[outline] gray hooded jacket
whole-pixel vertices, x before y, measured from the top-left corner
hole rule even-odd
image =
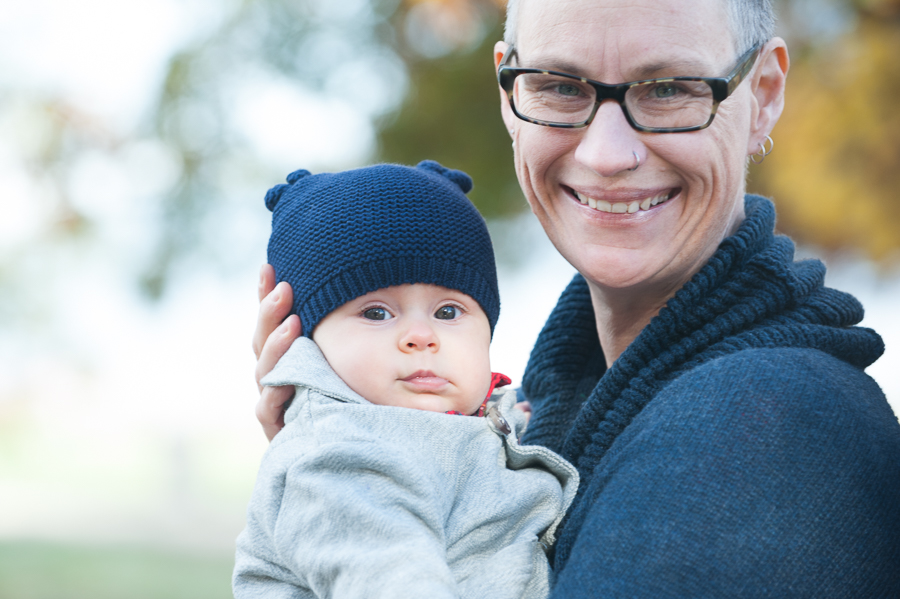
[[[575,494],[579,478],[573,466],[545,447],[518,445],[525,418],[514,408],[515,393],[507,390],[495,405],[491,417],[477,418],[371,404],[354,392],[332,370],[317,346],[308,338],[299,338],[264,381],[264,385],[296,385],[296,396],[286,413],[284,429],[274,438],[263,459],[247,514],[247,526],[238,539],[233,585],[235,597],[298,598],[328,597],[351,598],[542,598],[548,595],[551,575],[544,549],[553,543],[555,530]],[[510,431],[504,435],[504,419]]]

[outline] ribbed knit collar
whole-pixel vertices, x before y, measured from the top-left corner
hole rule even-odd
[[[607,371],[600,349],[587,282],[579,275],[567,287],[537,340],[522,386],[535,412],[523,442],[545,445],[556,450],[578,467],[584,488],[588,486],[593,469],[617,437],[653,397],[680,372],[717,357],[743,349],[763,347],[802,347],[818,349],[863,369],[883,354],[883,341],[874,331],[854,326],[863,318],[863,308],[853,296],[824,286],[825,266],[818,260],[793,261],[794,245],[787,237],[774,234],[775,214],[773,203],[764,198],[748,195],[745,199],[745,219],[735,234],[725,239],[710,260],[661,310]]]

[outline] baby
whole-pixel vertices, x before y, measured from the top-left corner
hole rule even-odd
[[[546,598],[551,576],[545,551],[554,543],[554,533],[577,489],[576,468],[544,447],[518,445],[526,415],[515,408],[515,391],[490,395],[509,379],[490,372],[489,345],[500,307],[493,251],[485,222],[465,195],[473,185],[468,175],[427,160],[416,167],[380,165],[339,173],[314,175],[297,170],[265,196],[273,216],[268,256],[279,280],[289,281],[305,336],[298,339],[262,383],[296,386],[295,398],[285,413],[285,425],[264,455],[247,515],[247,526],[238,539],[233,586],[235,597],[444,598]]]

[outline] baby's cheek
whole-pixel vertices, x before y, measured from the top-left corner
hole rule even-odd
[[[474,396],[458,409],[461,413],[469,415],[473,414],[477,412],[484,401],[486,394],[486,390],[484,395]]]
[[[478,376],[473,380],[477,381],[474,387],[469,404],[468,409],[465,413],[471,414],[478,410],[488,396],[491,384],[491,374],[489,362],[486,362],[486,365],[479,369]]]

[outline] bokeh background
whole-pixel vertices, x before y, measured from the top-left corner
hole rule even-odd
[[[386,160],[413,163],[427,157],[469,172],[477,182],[471,197],[489,220],[497,244],[504,309],[493,346],[494,367],[519,382],[529,349],[556,297],[574,272],[551,248],[525,206],[515,181],[508,138],[500,121],[490,48],[501,35],[503,0],[4,0],[0,5],[0,598],[229,597],[233,544],[266,442],[252,413],[257,397],[249,339],[255,325],[257,271],[264,260],[269,218],[262,201],[266,189],[300,166],[316,173]],[[900,412],[900,317],[895,309],[900,292],[900,109],[900,3],[896,0],[780,0],[779,34],[788,39],[792,57],[786,113],[774,131],[775,153],[750,171],[750,189],[776,198],[780,229],[799,242],[801,254],[822,257],[829,265],[829,285],[855,293],[867,307],[865,324],[881,332],[889,349],[870,371]]]

